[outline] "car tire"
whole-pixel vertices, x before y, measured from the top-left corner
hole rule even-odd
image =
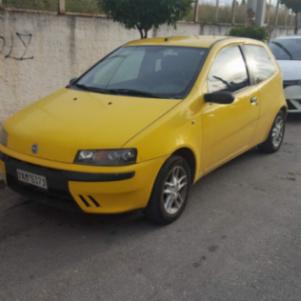
[[[159,225],[166,225],[172,223],[180,217],[184,210],[187,203],[192,182],[192,175],[190,166],[185,159],[179,156],[171,156],[162,167],[156,179],[150,200],[144,212],[147,219]]]
[[[286,125],[286,112],[282,110],[277,115],[273,123],[273,125],[266,141],[258,146],[259,150],[264,153],[274,153],[278,151],[281,147],[284,138]]]

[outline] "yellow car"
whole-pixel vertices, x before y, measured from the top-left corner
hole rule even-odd
[[[83,212],[95,214],[111,214],[143,209],[148,218],[159,224],[168,224],[177,219],[184,210],[191,185],[208,173],[237,156],[256,146],[264,152],[272,153],[278,151],[284,138],[287,107],[282,87],[282,79],[277,63],[266,45],[255,40],[229,37],[198,37],[189,36],[148,39],[131,42],[108,55],[80,77],[71,81],[67,87],[31,105],[7,120],[3,125],[0,148],[1,158],[0,170],[5,174],[7,185],[18,192],[43,200],[59,200],[63,203],[75,202]]]

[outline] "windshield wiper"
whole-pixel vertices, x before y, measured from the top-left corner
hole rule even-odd
[[[158,95],[150,92],[143,91],[131,89],[106,89],[108,90],[103,90],[111,94],[121,95],[136,96],[146,97],[155,98],[163,98]]]
[[[279,47],[280,48],[289,56],[290,60],[293,60],[293,56],[291,52],[282,44],[278,42],[274,41],[271,41],[271,43],[272,43]]]
[[[148,92],[138,90],[130,89],[105,89],[94,87],[88,86],[81,84],[77,84],[74,84],[74,86],[80,89],[87,91],[106,94],[122,95],[137,96],[153,98],[163,98],[159,96],[159,95]]]
[[[98,87],[93,87],[81,84],[75,83],[77,84],[72,85],[75,86],[75,87],[86,91],[95,92],[102,93],[106,93],[107,90],[106,89],[96,88]]]

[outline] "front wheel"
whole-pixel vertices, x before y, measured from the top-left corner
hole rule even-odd
[[[152,192],[151,198],[145,212],[146,217],[153,222],[163,225],[169,224],[179,218],[183,211],[186,205],[192,181],[191,169],[184,158],[177,156],[173,156],[164,164],[159,173]]]
[[[263,143],[258,146],[259,150],[266,153],[272,153],[277,152],[280,148],[282,144],[284,138],[286,122],[286,114],[284,111],[280,111],[277,115],[275,119],[267,140]]]

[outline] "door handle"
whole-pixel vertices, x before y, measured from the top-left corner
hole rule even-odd
[[[256,101],[258,101],[256,96],[255,96],[250,99],[250,103],[253,105],[257,105],[258,102]]]

